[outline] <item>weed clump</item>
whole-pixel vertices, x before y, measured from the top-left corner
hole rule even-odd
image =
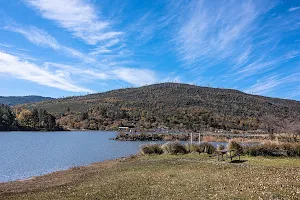
[[[164,152],[164,153],[169,154],[175,155],[178,154],[184,154],[188,153],[188,152],[183,144],[182,144],[178,142],[169,142],[167,143],[163,145],[162,144],[162,148]]]
[[[201,153],[200,148],[201,147],[197,144],[186,144],[186,146],[185,147],[188,153],[199,153],[200,154]]]
[[[214,153],[216,149],[212,144],[205,142],[203,144],[202,142],[199,146],[200,150],[200,154],[201,153],[213,154]]]
[[[236,155],[243,154],[244,150],[242,146],[240,144],[233,140],[231,140],[227,145],[227,149],[231,150],[235,150],[234,153]]]
[[[157,144],[145,144],[147,145],[142,145],[141,150],[140,148],[140,153],[144,155],[147,154],[163,154],[163,149],[162,151],[161,145]]]
[[[221,144],[217,145],[217,148],[215,149],[220,150],[224,150],[225,148],[225,146]]]

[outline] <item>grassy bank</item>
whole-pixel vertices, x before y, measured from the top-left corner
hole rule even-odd
[[[194,154],[187,154],[185,155],[164,155],[142,156],[120,160],[98,163],[85,167],[80,167],[47,175],[29,180],[0,184],[0,199],[260,199],[297,199],[300,195],[300,158],[274,158],[252,157],[242,157],[246,162],[238,163],[218,162],[215,157],[210,157],[205,154],[200,155]]]

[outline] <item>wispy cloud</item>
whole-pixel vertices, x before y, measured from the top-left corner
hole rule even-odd
[[[248,77],[255,74],[257,75],[264,72],[269,71],[275,68],[277,63],[280,61],[278,59],[270,61],[268,61],[264,62],[262,57],[261,59],[253,62],[249,64],[244,66],[237,71],[236,74],[239,74],[239,78],[236,80],[244,79],[242,78]]]
[[[184,64],[185,68],[192,73],[195,77],[200,75],[205,76],[210,75],[205,80],[213,80],[218,83],[222,82],[227,83],[229,79],[231,84],[239,89],[241,84],[248,84],[250,79],[259,79],[268,74],[273,74],[259,82],[247,91],[252,90],[257,93],[262,94],[271,90],[280,88],[283,82],[288,83],[287,79],[279,78],[285,76],[285,74],[280,75],[275,72],[282,67],[287,67],[286,65],[291,59],[295,59],[299,54],[297,45],[299,45],[297,41],[288,46],[284,45],[290,38],[294,38],[299,32],[296,25],[299,20],[296,16],[290,14],[283,17],[277,14],[276,6],[280,5],[278,1],[228,1],[224,0],[216,1],[192,0],[190,1],[182,1],[187,5],[183,7],[180,5],[178,21],[172,30],[174,33],[170,41],[174,43],[177,56]],[[293,11],[299,8],[295,7],[289,10]]]
[[[0,43],[0,46],[8,48],[14,47],[12,45],[4,44]]]
[[[59,50],[60,46],[56,40],[55,38],[54,38],[44,31],[39,29],[35,27],[30,27],[27,29],[21,27],[17,25],[15,26],[7,26],[3,27],[7,30],[8,30],[22,34],[23,36],[31,42],[37,45],[46,47],[50,47],[57,50],[58,48]]]
[[[80,38],[87,43],[95,45],[99,42],[108,40],[113,39],[117,37],[123,33],[121,32],[112,30],[110,22],[104,19],[101,19],[93,5],[81,0],[54,0],[50,1],[46,0],[25,0],[29,5],[36,9],[41,13],[44,18],[55,21],[58,25],[64,28],[73,33],[74,36]]]
[[[238,61],[241,62],[245,61],[252,50],[249,35],[253,30],[253,25],[255,21],[265,10],[258,7],[250,1],[201,1],[193,1],[188,5],[188,9],[184,11],[180,26],[177,33],[173,35],[179,57],[188,64],[192,64],[198,61],[208,59],[221,60],[227,58],[243,55]],[[237,45],[240,48],[236,49]]]
[[[81,80],[91,79],[94,80],[120,80],[135,86],[138,86],[157,82],[156,73],[151,70],[123,66],[132,64],[132,61],[126,59],[130,53],[124,47],[126,46],[115,46],[119,43],[119,39],[109,40],[101,46],[96,47],[93,51],[87,54],[82,53],[74,49],[61,44],[52,36],[45,31],[42,30],[35,27],[26,27],[15,24],[14,25],[6,26],[5,29],[11,31],[19,33],[23,35],[27,39],[34,44],[40,46],[54,49],[55,51],[62,52],[68,56],[80,59],[88,63],[92,63],[96,65],[93,68],[81,67],[77,64],[76,68],[68,65],[45,62],[44,66],[51,72],[58,76],[68,78],[72,77]],[[125,57],[125,60],[119,60],[115,58]],[[98,59],[94,59],[94,55],[98,55]],[[102,55],[104,59],[99,59]],[[101,71],[96,69],[101,67]]]
[[[24,60],[22,60],[18,57],[2,52],[0,52],[0,73],[10,75],[15,78],[22,79],[37,83],[41,85],[52,87],[67,91],[76,92],[92,92],[91,90],[76,85],[69,80],[64,74],[60,73],[53,73],[47,70],[42,68],[35,64]]]
[[[46,67],[57,72],[62,72],[66,74],[73,75],[78,79],[102,80],[120,80],[128,83],[135,86],[139,86],[149,84],[156,83],[158,80],[156,73],[154,71],[147,69],[128,68],[124,67],[114,67],[111,69],[103,70],[99,71],[101,70],[90,69],[86,67],[76,68],[72,66],[55,63],[48,63],[44,63]]]
[[[7,30],[15,32],[21,34],[28,40],[34,44],[40,46],[54,49],[56,51],[61,51],[67,55],[68,56],[81,59],[85,62],[95,62],[95,60],[91,57],[80,52],[75,49],[62,45],[52,36],[45,31],[32,26],[30,27],[25,27],[16,24],[3,27]]]
[[[55,0],[51,1],[45,0],[25,0],[29,6],[37,10],[43,18],[53,21],[60,27],[68,31],[76,38],[84,42],[92,50],[88,53],[82,54],[74,49],[68,48],[63,48],[64,51],[69,53],[74,56],[81,57],[85,60],[95,61],[96,66],[101,66],[105,68],[109,67],[113,63],[123,60],[131,59],[133,53],[127,48],[125,39],[124,38],[124,32],[120,31],[116,31],[113,20],[106,17],[107,13],[101,12],[101,7],[88,1],[80,0]]]
[[[244,91],[247,93],[251,93],[260,95],[265,94],[271,91],[279,85],[281,84],[281,82],[278,78],[278,76],[271,76],[273,77],[269,77],[262,81],[259,81],[255,84],[249,88]]]
[[[300,78],[299,80],[300,73],[296,72],[298,73],[292,73],[288,75],[282,75],[284,74],[277,75],[273,75],[264,77],[256,83],[250,87],[245,90],[244,91],[248,93],[252,93],[260,95],[265,95],[270,92],[277,90],[281,88],[291,88],[289,87],[293,86],[292,88],[300,83]],[[300,92],[295,92],[295,91],[292,93],[299,95],[300,95]]]
[[[139,86],[148,84],[152,84],[158,81],[157,80],[155,73],[153,71],[145,69],[127,68],[117,68],[112,71],[115,76],[119,79],[127,82],[132,84],[136,86]]]
[[[296,7],[293,7],[289,9],[289,12],[295,11],[299,9],[300,9],[300,6]]]

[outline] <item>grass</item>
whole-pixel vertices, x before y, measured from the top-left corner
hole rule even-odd
[[[103,162],[94,164],[86,167],[79,167],[64,171],[54,173],[44,176],[35,178],[31,180],[0,184],[0,199],[102,199],[297,199],[300,195],[300,158],[279,158],[249,157],[243,156],[242,159],[248,161],[239,164],[226,162],[218,162],[215,157],[210,157],[205,154],[198,155],[198,154],[174,155],[162,154],[164,155],[155,155],[132,157],[127,159]]]

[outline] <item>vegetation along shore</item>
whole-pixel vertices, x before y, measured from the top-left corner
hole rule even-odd
[[[46,111],[47,110],[41,109],[37,110],[37,109],[30,110],[24,109],[19,108],[14,110],[10,107],[6,105],[2,104],[0,104],[0,131],[60,131],[65,130],[59,126],[56,122],[56,117],[51,114]]]

